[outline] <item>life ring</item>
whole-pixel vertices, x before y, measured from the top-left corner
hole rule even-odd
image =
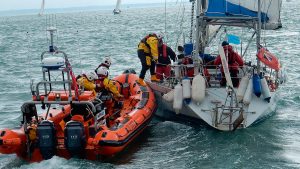
[[[265,48],[261,48],[258,53],[257,56],[259,60],[267,66],[271,68],[272,69],[276,69],[274,70],[279,71],[280,67],[280,65],[279,61],[275,55],[271,53],[267,50]]]

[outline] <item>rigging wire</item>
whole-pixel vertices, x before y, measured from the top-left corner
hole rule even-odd
[[[167,33],[167,0],[165,0],[165,30],[164,35],[165,33],[165,39],[168,40],[167,36],[168,38]]]
[[[194,14],[195,0],[193,0],[192,4],[191,15],[191,22],[190,37],[190,41],[192,44],[193,34],[193,30],[194,22],[193,24],[194,18]]]
[[[179,26],[179,30],[176,41],[175,46],[175,52],[177,51],[177,47],[179,43],[180,37],[181,36],[183,35],[184,37],[183,32],[183,28],[184,18],[185,10],[185,6],[183,2],[183,0],[181,0],[180,7],[178,13],[177,17],[178,16],[176,23],[178,23],[178,22],[180,23]],[[180,22],[179,21],[179,18],[181,14]],[[182,9],[182,13],[181,11]]]
[[[54,15],[55,17],[55,27],[57,30],[57,36],[56,34],[57,40],[57,44],[59,44],[59,30],[57,28],[57,21],[56,14]]]
[[[49,43],[49,41],[47,33],[48,26],[47,28],[48,25],[48,21],[49,23],[48,18],[50,16],[46,15],[45,20],[46,18],[45,29],[45,36],[47,44],[46,47]]]

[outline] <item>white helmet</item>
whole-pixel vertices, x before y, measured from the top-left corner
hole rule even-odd
[[[98,68],[97,71],[97,75],[99,76],[103,76],[107,77],[109,75],[109,71],[108,68],[107,68],[103,66],[102,66]]]
[[[157,35],[158,40],[163,40],[165,36],[166,35],[162,32],[159,32]]]
[[[111,65],[111,60],[109,56],[107,56],[103,59],[102,64],[108,67],[112,66]]]
[[[87,79],[90,81],[97,79],[98,79],[98,77],[96,73],[94,72],[90,72],[86,74]]]
[[[163,34],[158,34],[157,37],[160,41],[161,40],[164,38]]]

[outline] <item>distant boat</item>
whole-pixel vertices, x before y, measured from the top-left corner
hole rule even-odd
[[[39,16],[42,16],[44,13],[45,0],[42,0],[41,8],[39,14]]]
[[[117,0],[117,3],[115,9],[113,11],[114,14],[120,14],[121,12],[120,8],[121,0]]]

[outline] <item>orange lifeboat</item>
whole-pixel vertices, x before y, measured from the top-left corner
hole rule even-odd
[[[92,96],[92,92],[86,91],[80,94],[78,101],[74,100],[66,104],[50,108],[50,104],[54,103],[55,100],[60,100],[62,104],[67,102],[68,94],[56,92],[49,93],[47,97],[33,97],[33,101],[24,103],[22,107],[23,119],[21,128],[16,130],[8,129],[0,130],[0,153],[5,154],[14,154],[30,162],[37,162],[46,159],[50,159],[55,155],[66,158],[77,157],[92,160],[97,160],[99,156],[109,156],[114,155],[120,152],[138,136],[147,126],[150,121],[153,114],[156,110],[156,103],[153,91],[148,87],[139,86],[136,82],[138,76],[131,73],[126,73],[116,77],[115,80],[119,90],[124,96],[124,100],[118,101],[110,100],[102,101],[99,93],[98,97]],[[42,114],[37,114],[36,105],[39,103],[46,104],[47,111]],[[114,106],[107,106],[106,103],[112,101]]]
[[[260,61],[264,63],[264,64],[272,69],[276,69],[274,70],[279,71],[280,67],[280,65],[279,61],[276,56],[264,48],[261,48],[258,53],[257,56]]]

